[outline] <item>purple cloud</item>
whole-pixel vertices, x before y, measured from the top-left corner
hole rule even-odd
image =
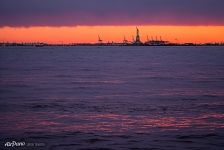
[[[224,25],[224,0],[0,0],[0,26],[65,26],[88,25]]]

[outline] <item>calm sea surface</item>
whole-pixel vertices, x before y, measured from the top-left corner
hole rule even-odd
[[[222,150],[224,145],[224,47],[38,47],[0,47],[0,149],[11,149],[4,146],[6,142],[25,142],[27,145],[19,149],[80,150],[88,149],[93,150],[132,150],[136,149],[177,150],[187,149],[198,150]]]

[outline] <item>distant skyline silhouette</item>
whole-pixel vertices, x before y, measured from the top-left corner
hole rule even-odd
[[[0,28],[0,42],[38,42],[53,43],[51,44],[58,43],[94,43],[98,42],[98,35],[105,42],[122,42],[125,36],[126,40],[132,41],[136,34],[136,29],[135,31],[136,26],[79,26],[77,27],[40,27],[18,28],[14,28],[8,27]],[[219,42],[224,42],[223,34],[224,36],[224,26],[137,26],[140,30],[141,38],[142,41],[147,41],[147,35],[149,39],[154,38],[161,38],[168,41],[175,43],[182,43],[189,42],[196,43]]]

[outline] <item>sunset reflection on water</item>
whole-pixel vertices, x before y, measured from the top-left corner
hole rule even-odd
[[[28,47],[24,48],[20,47],[7,47],[1,49],[0,98],[0,133],[3,142],[11,138],[16,141],[22,140],[49,143],[49,149],[57,150],[90,149],[109,149],[114,150],[119,149],[129,150],[133,148],[146,149],[166,149],[171,145],[170,150],[175,150],[201,149],[206,149],[208,145],[212,149],[223,149],[224,129],[224,84],[223,47],[217,47],[99,47],[82,47],[46,47],[40,48]],[[206,143],[212,141],[209,145],[200,143]],[[111,149],[111,145],[116,146]]]
[[[65,114],[43,113],[37,113],[31,114],[18,113],[14,114],[1,114],[0,119],[11,124],[4,124],[4,122],[1,123],[1,132],[7,131],[16,132],[40,131],[55,132],[69,131],[74,132],[80,131],[81,132],[104,132],[123,133],[128,132],[139,133],[143,132],[144,133],[159,131],[173,130],[177,130],[187,128],[193,128],[197,130],[211,130],[224,128],[224,114],[215,113],[205,114],[201,114],[197,116],[191,117],[160,116],[135,115],[117,114],[92,114],[94,113],[86,114]]]

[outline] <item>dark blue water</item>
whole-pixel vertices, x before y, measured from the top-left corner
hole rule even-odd
[[[10,149],[3,145],[9,141],[22,141],[28,143],[37,143],[41,145],[18,147],[22,149],[48,149],[52,150],[97,149],[113,150],[122,149],[168,149],[172,150],[189,149],[208,149],[221,150],[224,146],[224,47],[43,47],[39,48],[31,47],[0,47],[0,133],[1,149]]]

